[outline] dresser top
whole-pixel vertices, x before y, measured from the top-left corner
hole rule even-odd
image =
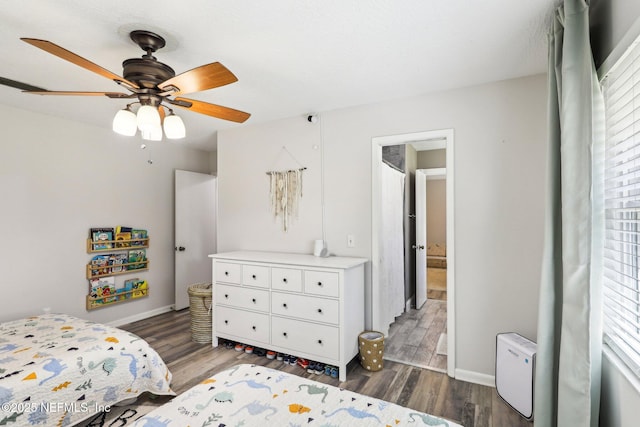
[[[231,252],[212,254],[209,257],[220,260],[240,261],[251,262],[261,262],[288,265],[306,266],[328,268],[348,269],[365,263],[369,260],[365,258],[332,256],[326,257],[317,257],[309,254],[253,251],[236,251]]]

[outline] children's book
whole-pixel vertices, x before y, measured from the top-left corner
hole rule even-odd
[[[137,280],[133,285],[133,290],[131,298],[137,298],[142,297],[147,295],[148,290],[147,281],[145,280]]]
[[[131,245],[134,246],[144,246],[146,242],[145,240],[135,240],[138,239],[147,239],[148,237],[147,230],[137,229],[133,229],[131,232],[131,238],[132,240]]]
[[[130,245],[131,234],[132,228],[130,227],[122,226],[118,225],[115,229],[115,240],[124,242],[116,242],[116,247],[129,247]]]
[[[114,254],[110,254],[109,260],[109,264],[111,267],[111,273],[126,271],[128,266],[123,265],[128,263],[128,255],[125,253],[116,253]]]
[[[136,283],[140,282],[139,278],[133,278],[135,279],[131,279],[125,280],[124,285],[125,298],[131,298],[132,296],[132,292]]]
[[[116,232],[116,247],[119,248],[128,247],[132,246],[130,241],[132,237],[131,232],[124,232],[120,231],[122,232]]]
[[[115,281],[114,277],[104,277],[90,280],[91,291],[90,296],[96,300],[92,301],[96,304],[104,304],[115,301],[116,295]]]
[[[128,265],[128,270],[145,268],[147,264],[142,262],[146,260],[146,249],[133,249],[128,251],[128,264],[136,263],[138,264]]]
[[[106,249],[112,248],[112,242],[114,234],[114,228],[103,227],[105,228],[90,228],[90,237],[92,241],[92,246],[93,250],[97,250]]]
[[[109,263],[110,255],[97,255],[92,258],[90,263],[91,265],[91,275],[94,276],[106,274],[110,273]]]

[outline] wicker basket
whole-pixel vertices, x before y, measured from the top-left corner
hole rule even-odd
[[[211,312],[212,298],[212,287],[211,283],[197,283],[189,286],[188,291],[190,303],[191,326],[192,340],[198,343],[208,343],[212,341],[212,316]]]
[[[358,337],[359,346],[360,362],[363,368],[369,371],[380,371],[383,367],[384,345],[384,334],[376,331],[363,331]]]

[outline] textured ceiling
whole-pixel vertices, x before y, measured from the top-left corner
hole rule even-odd
[[[206,149],[214,149],[216,130],[319,112],[546,72],[546,31],[557,0],[486,0],[481,2],[457,0],[256,0],[233,1],[117,0],[108,1],[86,0],[3,0],[0,15],[0,76],[52,90],[85,91],[122,91],[115,83],[22,42],[19,37],[28,37],[49,40],[117,74],[122,75],[122,60],[144,54],[128,37],[129,30],[144,29],[157,32],[168,40],[167,47],[154,54],[159,60],[171,66],[177,74],[207,63],[220,61],[239,78],[237,83],[187,96],[197,99],[238,109],[253,114],[245,124],[237,124],[182,110],[178,112],[187,126],[187,139],[178,143]],[[125,105],[126,101],[99,97],[44,97],[24,94],[13,88],[0,86],[0,103],[108,128],[116,111]]]

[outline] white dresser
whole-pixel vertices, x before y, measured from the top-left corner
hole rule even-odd
[[[269,252],[240,251],[209,255],[212,259],[212,275],[214,284],[212,319],[213,347],[217,346],[219,337],[340,367],[339,380],[346,381],[346,365],[358,352],[358,336],[364,329],[364,265],[368,260],[364,258],[340,257],[319,258],[311,255]]]

